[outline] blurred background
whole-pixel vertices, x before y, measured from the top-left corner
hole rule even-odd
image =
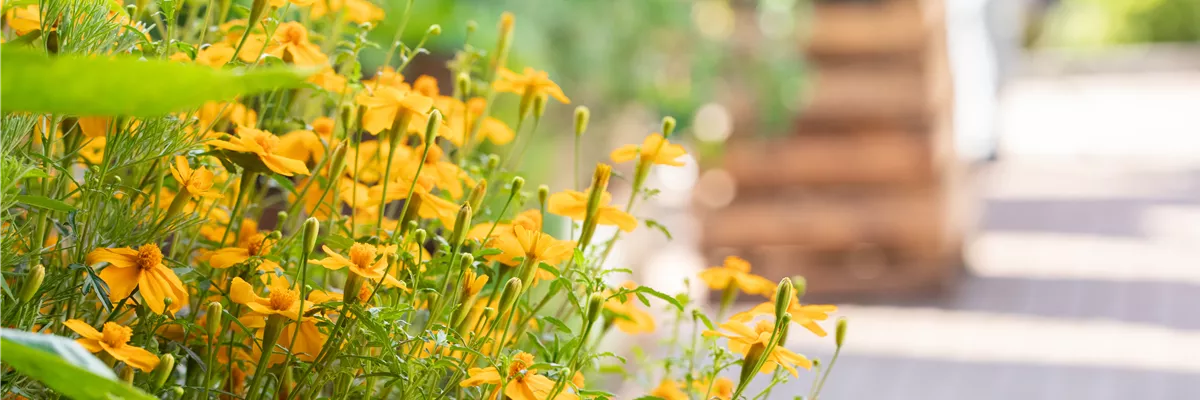
[[[1196,118],[1200,97],[1200,0],[605,0],[567,2],[462,0],[416,3],[409,37],[418,37],[431,22],[477,20],[480,27],[469,42],[488,49],[494,42],[493,24],[501,10],[513,11],[518,20],[513,65],[546,69],[575,102],[572,106],[550,105],[550,122],[524,167],[556,191],[573,181],[561,166],[571,162],[570,114],[576,103],[593,108],[584,165],[603,160],[616,145],[641,142],[667,114],[679,119],[678,137],[692,153],[685,168],[659,168],[649,181],[662,195],[636,212],[669,227],[673,241],[652,229],[641,229],[619,249],[618,265],[634,268],[638,281],[671,292],[685,289],[679,281],[733,253],[751,261],[756,272],[773,279],[803,274],[809,282],[805,302],[836,302],[851,322],[846,349],[823,399],[1200,399],[1200,137]],[[467,38],[465,26],[446,26],[431,55],[417,59],[416,68],[436,75]],[[828,358],[832,340],[795,337],[788,345],[812,356]],[[807,378],[776,391],[777,399],[807,392]],[[378,32],[389,36],[400,21],[390,20]],[[644,377],[643,387],[655,387],[657,377]],[[692,281],[693,294],[706,290]]]

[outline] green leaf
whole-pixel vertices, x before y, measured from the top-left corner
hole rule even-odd
[[[634,291],[638,293],[640,298],[640,294],[644,293],[661,299],[668,302],[679,310],[683,312],[685,306],[673,297],[665,294],[654,289],[646,286],[638,286]]]
[[[48,387],[67,397],[79,400],[106,400],[114,398],[142,400],[153,400],[153,397],[125,383],[118,381],[115,375],[105,364],[72,340],[52,335],[29,333],[3,328],[0,332],[0,351],[4,356],[4,362],[19,372],[40,381]]]
[[[199,65],[159,60],[143,60],[130,56],[106,58],[99,57],[65,56],[50,57],[32,49],[0,45],[0,66],[5,72],[0,78],[0,97],[4,97],[3,112],[22,111],[41,113],[57,113],[90,116],[130,116],[149,117],[197,107],[207,102],[230,100],[240,95],[266,91],[274,89],[303,87],[310,72],[291,68],[215,69]]]
[[[551,316],[547,316],[542,319],[546,322],[557,327],[567,334],[572,334],[572,330],[562,321],[557,318]]]
[[[25,195],[17,195],[15,197],[16,201],[36,207],[54,211],[70,212],[76,210],[76,208],[62,201],[41,196]]]
[[[652,219],[645,219],[644,221],[645,225],[649,228],[658,230],[669,240],[673,240],[673,236],[666,227],[657,221]]]

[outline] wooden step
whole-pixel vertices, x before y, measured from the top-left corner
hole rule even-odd
[[[950,229],[952,221],[946,196],[935,185],[927,188],[841,193],[822,191],[802,191],[798,193],[782,193],[769,197],[761,195],[747,198],[741,194],[727,207],[711,211],[702,215],[706,226],[702,240],[704,247],[796,246],[811,251],[844,251],[867,245],[891,249],[906,256],[923,257],[943,253],[957,232]]]
[[[805,94],[806,101],[800,113],[798,128],[805,129],[811,125],[819,125],[823,122],[860,123],[866,124],[872,121],[923,121],[928,118],[930,107],[928,93],[930,87],[925,69],[918,63],[850,63],[818,67]]]
[[[937,175],[930,136],[918,133],[899,131],[870,131],[851,134],[823,134],[798,136],[772,141],[731,141],[726,148],[724,166],[736,181],[739,189],[788,185],[873,184],[910,185],[932,181]]]
[[[917,54],[924,48],[929,31],[938,25],[933,23],[931,15],[923,9],[922,0],[882,0],[873,2],[818,2],[814,4],[811,18],[804,22],[812,24],[807,36],[802,42],[810,58],[871,56],[895,54]]]

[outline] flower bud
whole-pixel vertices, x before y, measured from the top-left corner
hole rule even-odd
[[[662,126],[662,132],[664,139],[668,138],[674,131],[677,124],[676,119],[670,116],[663,117]]]
[[[287,211],[286,210],[282,210],[277,213],[277,219],[275,219],[281,223],[287,220],[289,215]]]
[[[460,265],[462,269],[472,268],[475,260],[473,255],[469,253],[463,253],[459,256],[461,257],[460,261]]]
[[[587,129],[590,117],[590,110],[585,106],[580,106],[576,107],[574,115],[574,128],[576,137],[579,137],[583,135]]]
[[[508,52],[512,42],[512,33],[515,23],[513,14],[509,12],[504,12],[501,16],[499,27],[499,35],[496,52],[496,57],[493,61],[493,68],[499,68],[505,66]]]
[[[482,206],[482,203],[487,193],[487,181],[485,179],[479,181],[473,188],[467,198],[467,204],[469,204],[473,210],[478,209]]]
[[[605,300],[603,295],[599,293],[593,293],[589,300],[586,317],[588,326],[590,326],[598,320],[601,314]]]
[[[514,196],[519,193],[523,187],[525,180],[523,177],[518,176],[513,178],[510,189],[511,192]]]
[[[132,383],[133,381],[135,372],[133,367],[129,365],[125,365],[123,369],[120,370],[119,376],[120,380],[127,383]]]
[[[308,254],[314,251],[319,232],[319,221],[314,217],[310,217],[304,222],[302,235],[303,245],[303,251]]]
[[[174,395],[173,399],[174,398],[182,398],[183,395],[184,397],[185,391],[181,386],[176,386],[172,388],[172,392]]]
[[[807,283],[806,278],[800,275],[795,276],[791,277],[793,288],[795,292],[795,297],[798,299],[802,298],[806,292],[807,287]]]
[[[426,304],[432,305],[436,303],[440,297],[439,293],[435,292],[425,292],[424,296],[427,303]]]
[[[345,162],[349,148],[346,141],[342,141],[333,151],[329,166],[331,173],[330,178],[336,181],[336,179],[340,177],[346,164]]]
[[[459,209],[454,223],[453,232],[450,238],[450,244],[452,249],[456,249],[460,247],[465,240],[467,233],[470,228],[470,224],[472,219],[472,210],[470,204],[464,203]]]
[[[547,101],[547,97],[544,93],[543,95],[534,96],[533,101],[533,110],[534,116],[539,118],[544,114]]]
[[[213,338],[220,335],[220,331],[222,326],[223,310],[222,304],[216,301],[209,303],[206,309],[206,326],[209,336]]]
[[[423,200],[423,196],[417,195],[419,196],[411,196],[405,199],[406,204],[403,215],[401,216],[400,223],[406,232],[412,229],[416,225],[419,218],[419,211],[422,206]]]
[[[254,0],[251,5],[246,27],[244,35],[250,35],[255,26],[258,24],[270,2],[269,0]]]
[[[843,345],[846,333],[847,327],[847,320],[844,316],[838,319],[835,332],[835,342],[836,346],[840,348]]]
[[[544,184],[539,185],[537,194],[539,203],[543,210],[547,207],[547,203],[550,192],[549,187]]]
[[[434,24],[429,27],[427,31],[427,35],[434,36],[438,36],[442,33],[442,29],[439,24]]]
[[[463,99],[470,98],[471,84],[471,79],[469,74],[464,72],[457,75],[456,77],[455,86],[460,94],[461,92]]]
[[[436,139],[439,129],[442,124],[442,115],[440,111],[435,109],[430,112],[424,137],[425,145],[428,146],[432,146],[435,139]]]
[[[502,290],[498,306],[499,306],[498,315],[503,315],[514,306],[522,290],[523,285],[519,278],[514,277],[509,279]]]
[[[478,28],[478,23],[474,20],[468,20],[466,25],[466,29],[468,34],[475,32]]]
[[[39,263],[31,269],[27,274],[19,295],[22,302],[30,302],[34,297],[44,280],[45,276],[45,267]]]
[[[423,229],[416,229],[414,232],[414,242],[419,245],[423,245],[427,239],[427,232]]]
[[[273,240],[277,241],[281,239],[282,235],[281,231],[276,230],[272,231],[266,235],[266,239]]]
[[[774,299],[774,315],[777,320],[782,319],[787,313],[791,302],[793,290],[791,279],[785,277],[778,284]]]
[[[765,346],[761,343],[755,343],[750,346],[744,359],[743,359],[738,386],[740,388],[748,384],[753,379],[754,375],[758,370],[758,364],[764,354]]]
[[[281,399],[289,399],[292,391],[295,385],[294,372],[290,366],[284,365],[279,389],[276,398]]]
[[[486,162],[486,169],[489,171],[493,171],[499,166],[500,160],[499,156],[495,154],[488,154]]]
[[[163,386],[174,370],[175,364],[175,359],[173,355],[168,353],[160,356],[159,364],[155,368],[152,373],[150,382],[152,391],[156,391]]]

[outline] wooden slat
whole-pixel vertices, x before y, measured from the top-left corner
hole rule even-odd
[[[912,54],[920,51],[925,44],[925,35],[930,25],[923,14],[920,0],[886,0],[877,2],[839,2],[833,3],[821,2],[814,4],[810,35],[805,42],[806,50],[811,58],[900,54]]]
[[[910,132],[892,131],[888,132],[864,132],[856,134],[834,134],[798,136],[772,142],[734,142],[727,145],[724,166],[737,181],[738,188],[775,187],[782,185],[835,184],[863,184],[910,185],[934,180],[937,172],[932,165],[932,144],[927,136]]]
[[[838,65],[822,66],[814,73],[805,104],[800,114],[800,129],[806,129],[805,122],[836,121],[851,123],[858,121],[885,120],[922,121],[927,117],[929,108],[927,74],[918,63],[852,63]]]
[[[904,191],[842,194],[835,193],[811,194],[803,197],[792,195],[769,198],[736,199],[730,206],[712,212],[704,216],[707,227],[702,241],[705,246],[798,246],[815,251],[844,251],[868,244],[894,249],[905,254],[924,255],[941,253],[950,241],[948,237],[945,196],[934,188]]]

